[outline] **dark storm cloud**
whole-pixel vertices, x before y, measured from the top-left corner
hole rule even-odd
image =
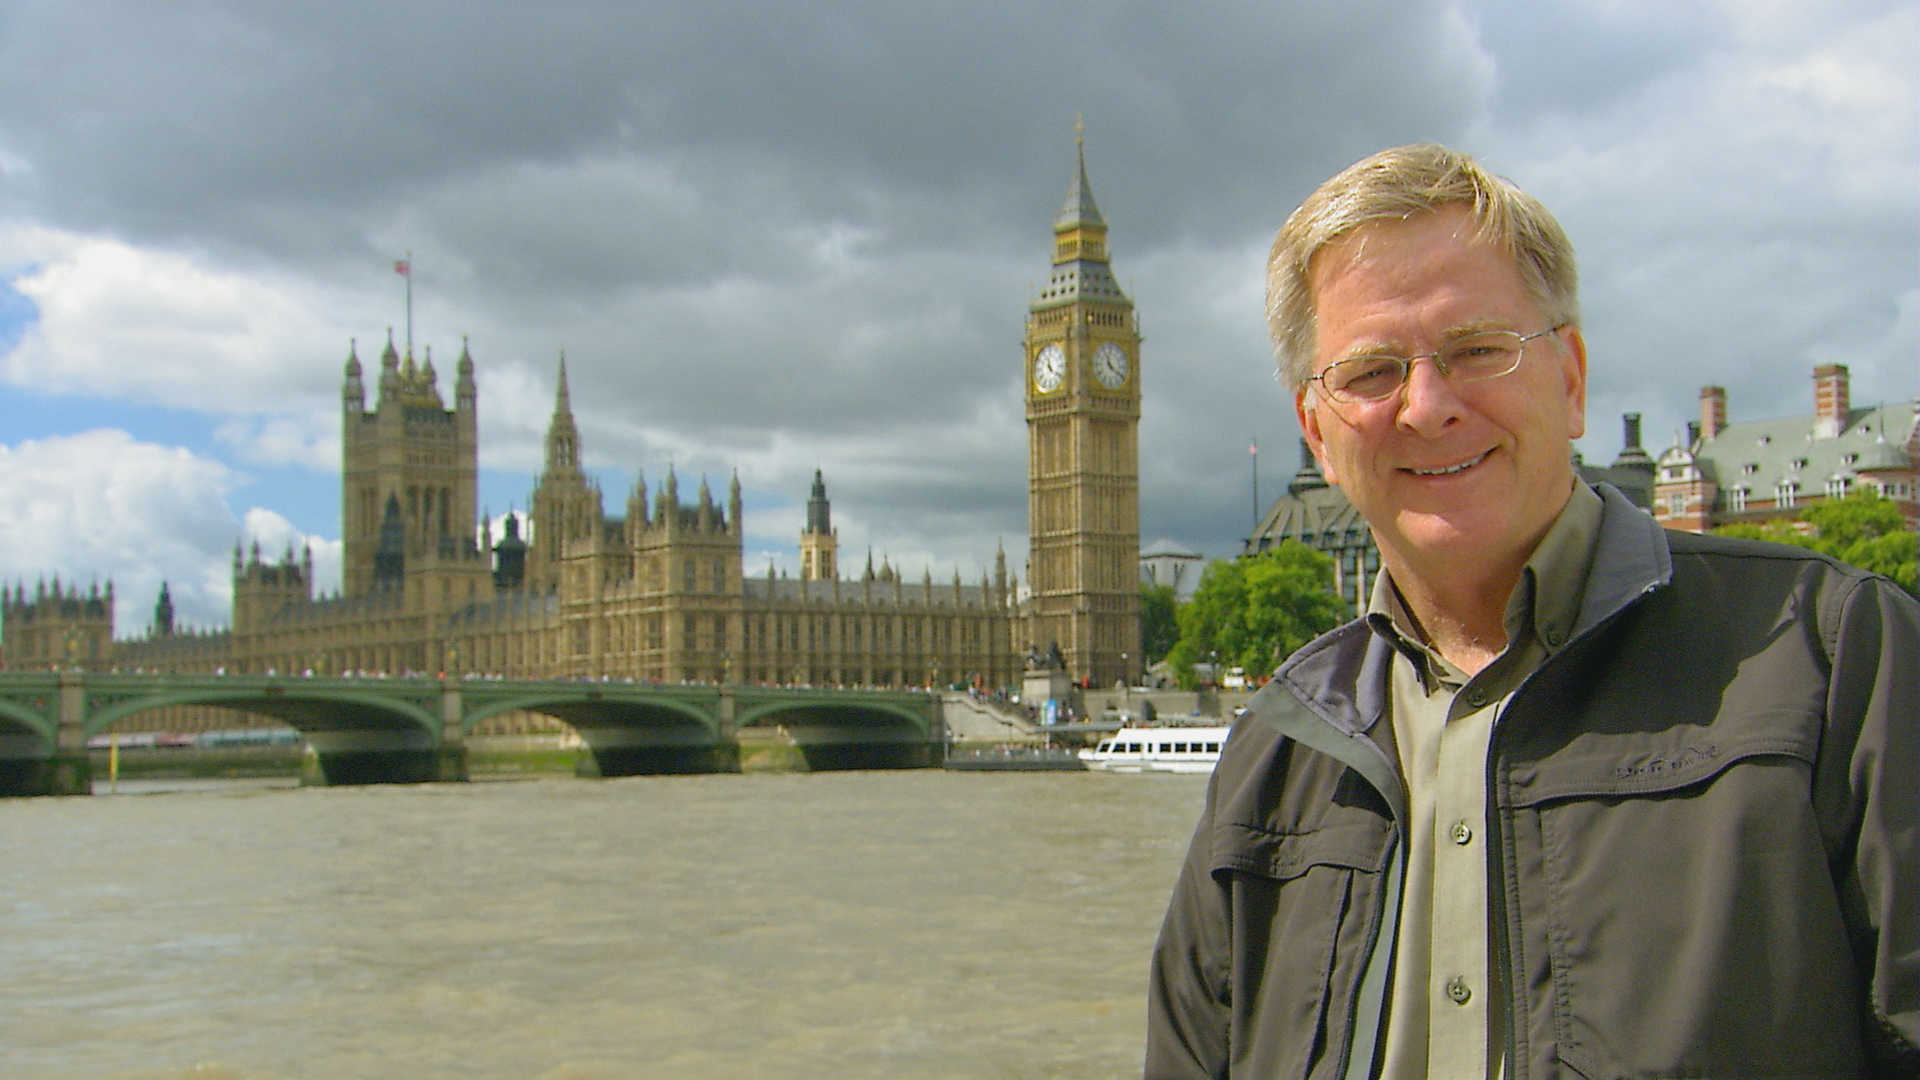
[[[1351,128],[1327,112],[1301,113],[1301,99],[1337,100],[1348,114],[1397,113],[1409,129],[1457,122],[1463,105],[1449,95],[1479,80],[1438,5],[1347,5],[1339,17],[1263,4],[1177,10],[1151,4],[981,9],[973,5],[495,5],[26,4],[14,6],[0,78],[8,149],[35,164],[31,195],[41,210],[71,226],[167,237],[206,235],[269,208],[332,216],[408,204],[429,189],[526,165],[562,168],[580,158],[632,156],[690,176],[703,188],[759,177],[782,193],[770,202],[733,204],[736,220],[794,211],[844,214],[880,189],[952,194],[983,186],[989,198],[936,198],[948,210],[1006,213],[998,201],[1058,187],[1065,126],[1080,111],[1107,135],[1107,179],[1160,211],[1135,223],[1145,243],[1169,229],[1237,227],[1244,202],[1195,201],[1186,193],[1198,167],[1220,162],[1250,190],[1270,184],[1273,164],[1296,159],[1287,142],[1324,147],[1326,133]],[[1355,130],[1341,152],[1364,153],[1378,138]],[[955,236],[952,220],[924,219],[931,235]]]

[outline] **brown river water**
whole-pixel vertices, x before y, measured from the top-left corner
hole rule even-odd
[[[0,800],[4,886],[0,896],[0,1077],[213,1080],[454,1077],[577,1080],[630,1077],[901,1078],[1080,1078],[1138,1076],[1147,954],[1204,791],[1205,777],[919,771],[539,780],[309,790],[258,782],[121,785],[119,795]]]

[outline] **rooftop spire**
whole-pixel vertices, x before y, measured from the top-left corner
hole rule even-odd
[[[1095,202],[1087,176],[1084,149],[1084,124],[1077,114],[1075,126],[1076,160],[1077,167],[1069,189],[1065,203],[1055,223],[1056,231],[1079,226],[1106,226]]]
[[[1111,274],[1107,241],[1108,228],[1092,196],[1084,154],[1084,125],[1076,120],[1076,167],[1065,204],[1053,225],[1053,272],[1034,305],[1034,310],[1082,301],[1125,304],[1127,298]]]
[[[830,505],[827,495],[821,469],[816,468],[807,506],[807,516],[806,533],[818,535],[828,535],[832,533]]]
[[[556,400],[547,435],[547,468],[549,472],[577,470],[579,463],[579,432],[571,411],[564,350],[559,359]]]

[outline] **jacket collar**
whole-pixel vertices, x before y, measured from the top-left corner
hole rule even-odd
[[[1396,791],[1399,784],[1371,776],[1382,766],[1392,775],[1389,725],[1379,724],[1387,709],[1392,644],[1357,618],[1304,645],[1281,665],[1270,682],[1248,702],[1248,718],[1265,723],[1298,742],[1331,754],[1374,778],[1383,791]],[[1662,527],[1609,484],[1594,485],[1604,504],[1594,555],[1570,641],[1576,641],[1644,596],[1671,580],[1672,559]]]
[[[1636,506],[1610,484],[1594,485],[1603,500],[1603,513],[1594,559],[1571,638],[1577,640],[1645,595],[1671,582],[1672,558],[1664,529],[1648,514]]]

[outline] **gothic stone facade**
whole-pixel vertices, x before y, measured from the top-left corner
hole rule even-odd
[[[1138,321],[1108,267],[1105,223],[1094,204],[1081,153],[1065,207],[1054,224],[1053,278],[1029,309],[1026,336],[1031,589],[1022,599],[1002,553],[978,582],[906,580],[889,564],[843,579],[822,478],[816,475],[800,540],[801,576],[751,575],[743,565],[742,497],[735,475],[723,506],[702,479],[695,499],[684,502],[671,469],[655,494],[637,477],[621,517],[606,514],[600,488],[584,471],[562,357],[543,470],[530,498],[531,535],[520,537],[516,518],[497,542],[482,527],[476,537],[478,392],[473,359],[463,342],[450,409],[442,399],[430,351],[420,365],[386,341],[372,400],[356,347],[350,347],[343,378],[342,589],[316,598],[311,557],[287,551],[276,562],[235,547],[231,628],[208,632],[175,630],[165,598],[146,637],[113,641],[110,606],[75,595],[2,591],[9,665],[30,667],[74,662],[163,670],[251,673],[478,673],[513,678],[583,678],[903,687],[963,683],[996,689],[1017,684],[1024,653],[1058,644],[1074,679],[1100,686],[1139,671],[1138,500],[1139,342]]]
[[[1106,227],[1088,184],[1082,147],[1066,203],[1055,221],[1052,274],[1030,306],[1025,333],[1024,376],[1029,444],[1029,587],[1025,620],[1026,645],[1040,651],[1057,649],[1070,676],[1089,686],[1136,680],[1142,668],[1139,581],[1139,501],[1140,335],[1133,305],[1111,274]]]
[[[930,572],[912,584],[886,563],[849,581],[819,571],[833,565],[830,511],[818,476],[803,546],[814,555],[803,578],[748,574],[743,565],[741,496],[737,476],[722,507],[703,481],[693,502],[684,502],[672,471],[650,501],[644,479],[636,481],[623,518],[604,514],[599,489],[582,470],[563,361],[546,462],[531,499],[532,536],[522,539],[513,525],[497,543],[470,516],[476,503],[475,386],[472,358],[463,348],[454,409],[441,405],[430,368],[399,359],[388,342],[377,401],[368,407],[357,353],[347,359],[344,396],[343,589],[316,599],[310,554],[263,560],[259,548],[233,554],[233,625],[213,633],[176,632],[165,598],[147,637],[113,642],[110,597],[17,589],[5,599],[9,665],[29,667],[67,663],[161,670],[249,673],[485,674],[513,678],[583,678],[903,687],[966,682],[998,689],[1018,680],[1012,629],[1014,588],[1002,555],[991,579],[934,583]]]

